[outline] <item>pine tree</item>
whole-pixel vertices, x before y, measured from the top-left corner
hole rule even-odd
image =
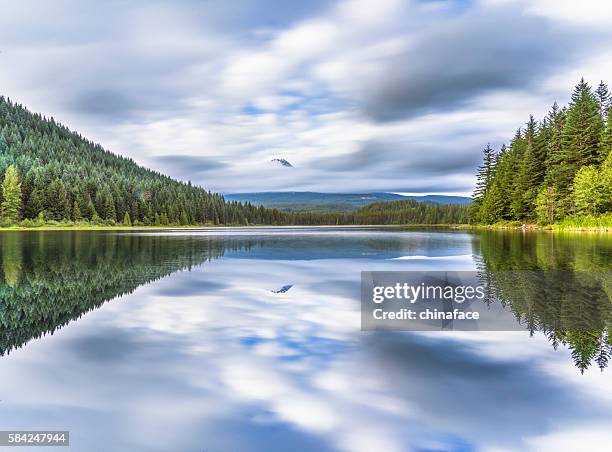
[[[126,226],[131,226],[132,224],[129,213],[126,211],[123,218],[122,224]]]
[[[180,220],[180,224],[183,225],[189,225],[189,220],[186,212],[183,210],[181,213]]]
[[[486,194],[490,186],[493,174],[495,162],[495,152],[488,143],[483,151],[483,164],[478,168],[476,186],[473,197],[474,199],[481,200]]]
[[[89,220],[93,221],[96,216],[99,220],[99,215],[91,198],[89,194],[90,193],[86,193],[84,199],[86,206],[85,213],[85,217]]]
[[[36,187],[30,194],[28,198],[27,203],[25,206],[25,218],[37,218],[39,213],[41,213],[44,209],[43,203],[44,201],[44,195],[43,191]]]
[[[612,152],[612,105],[608,110],[606,125],[602,131],[600,142],[599,151],[600,156],[599,158],[603,163]]]
[[[66,212],[70,212],[67,194],[65,187],[61,180],[57,179],[50,183],[45,191],[44,209],[48,214],[48,219],[50,219],[58,221],[69,217]]]
[[[572,179],[580,167],[599,163],[599,142],[603,126],[603,121],[599,113],[599,108],[596,99],[587,83],[582,79],[576,87],[572,95],[570,106],[568,110],[562,138],[562,147],[563,159],[570,167]]]
[[[545,157],[545,147],[537,139],[539,134],[538,127],[533,115],[530,115],[525,134],[526,147],[523,155],[520,164],[514,196],[513,210],[517,218],[521,219],[526,218],[533,217],[535,205],[535,200],[538,193],[539,186],[544,179],[545,169],[544,163]]]
[[[14,165],[10,165],[6,170],[2,184],[1,220],[3,224],[11,225],[15,224],[19,221],[22,204],[21,195],[21,184],[16,169]]]
[[[563,116],[563,125],[559,149],[552,150],[548,164],[546,180],[548,185],[554,186],[557,197],[558,212],[560,217],[572,213],[572,197],[570,193],[570,188],[573,184],[575,175],[581,167],[595,164],[600,161],[599,142],[603,126],[603,122],[599,113],[597,102],[588,84],[582,78],[580,83],[576,86],[572,95],[570,106]],[[549,147],[556,138],[554,129]]]
[[[597,103],[599,112],[602,119],[605,120],[607,116],[608,108],[610,108],[610,100],[609,91],[607,85],[601,80],[600,83],[595,91],[595,96]]]
[[[115,223],[117,220],[116,214],[115,205],[112,195],[109,193],[107,193],[104,198],[104,211],[105,219]]]
[[[79,205],[79,204],[76,199],[73,203],[72,216],[73,221],[77,222],[82,220],[82,216],[81,211]]]
[[[555,168],[559,165],[563,158],[562,151],[562,136],[566,113],[565,109],[559,109],[558,105],[555,101],[547,117],[550,133],[546,144],[547,150],[547,156],[545,164],[546,168],[546,174],[545,178],[548,183],[552,183],[553,180],[557,179],[557,175],[554,172]]]

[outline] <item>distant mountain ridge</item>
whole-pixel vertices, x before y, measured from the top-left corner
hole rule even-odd
[[[391,193],[378,192],[370,193],[332,193],[310,192],[254,192],[250,193],[238,193],[223,195],[227,201],[249,202],[252,204],[289,211],[353,211],[365,206],[374,202],[406,200],[410,199],[423,202],[442,204],[468,204],[472,201],[470,197],[439,195],[407,196]]]

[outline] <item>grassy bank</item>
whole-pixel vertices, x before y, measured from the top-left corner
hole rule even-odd
[[[590,232],[612,232],[612,213],[608,213],[598,216],[572,216],[567,218],[562,221],[550,225],[528,224],[517,221],[503,221],[492,224],[484,224],[470,225],[469,228],[494,229],[527,230],[538,230]]]

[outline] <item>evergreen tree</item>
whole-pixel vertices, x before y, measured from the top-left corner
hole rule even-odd
[[[526,135],[524,135],[519,128],[510,144],[510,149],[508,154],[507,171],[511,171],[512,175],[508,182],[508,190],[510,206],[510,215],[513,220],[520,219],[525,210],[522,195],[522,189],[521,182],[518,176],[522,170],[524,156],[527,149],[527,145],[528,141]]]
[[[608,110],[606,125],[602,131],[600,142],[599,151],[601,161],[605,161],[609,154],[612,153],[612,105]]]
[[[187,225],[189,224],[189,220],[186,212],[183,210],[181,213],[180,220],[180,224],[183,225]]]
[[[77,222],[82,220],[82,216],[81,211],[79,205],[79,204],[76,199],[73,203],[72,216],[73,221]]]
[[[537,138],[545,133],[538,130],[537,124],[532,114],[527,123],[525,135],[525,150],[521,160],[515,188],[513,208],[514,213],[517,218],[530,218],[534,212],[535,202],[539,187],[544,178],[545,170],[545,145]]]
[[[40,213],[45,209],[43,204],[44,200],[44,195],[43,191],[36,187],[31,193],[28,198],[27,203],[25,207],[25,217],[30,219],[37,218],[39,213]]]
[[[20,213],[22,205],[21,194],[21,185],[17,171],[14,165],[10,165],[6,170],[2,184],[2,194],[1,213],[2,223],[10,225],[16,224],[20,218]]]
[[[600,160],[599,149],[599,141],[603,127],[603,123],[599,113],[597,102],[588,84],[582,78],[580,83],[576,86],[572,95],[570,106],[564,116],[563,128],[561,136],[560,149],[554,153],[551,162],[551,166],[547,172],[547,178],[550,184],[554,186],[558,197],[558,208],[561,216],[572,213],[572,204],[570,190],[576,174],[581,167],[595,164]]]
[[[487,222],[492,222],[502,220],[510,220],[512,217],[511,203],[513,186],[514,174],[510,169],[514,161],[510,150],[503,145],[497,158],[496,169],[490,192],[488,195],[490,206],[489,212],[487,212],[487,216],[492,216],[495,220]]]
[[[106,193],[104,197],[104,218],[114,223],[117,221],[115,206],[113,198],[110,193]]]
[[[494,169],[495,161],[495,152],[488,143],[483,151],[483,164],[478,168],[476,186],[473,197],[474,199],[481,200],[486,194],[490,186]]]
[[[58,221],[70,217],[66,212],[70,212],[67,194],[65,187],[61,180],[57,179],[51,182],[45,191],[44,209],[47,213],[47,218]]]
[[[595,96],[597,103],[599,112],[601,117],[605,120],[607,116],[608,109],[611,105],[610,104],[610,100],[609,91],[607,85],[601,80],[600,83],[595,91]]]
[[[95,206],[89,194],[90,193],[87,193],[84,198],[85,198],[86,209],[85,210],[85,217],[89,220],[93,220],[96,216],[99,220],[99,216],[95,208]]]
[[[126,211],[123,218],[122,224],[126,226],[131,226],[132,224],[129,213]]]
[[[569,167],[572,178],[581,166],[599,163],[599,142],[603,126],[603,121],[599,113],[599,107],[596,99],[587,83],[582,79],[576,87],[572,95],[570,106],[568,110],[562,138],[562,146],[563,160]]]

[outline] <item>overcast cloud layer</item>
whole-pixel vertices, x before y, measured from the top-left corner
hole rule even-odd
[[[0,21],[0,94],[56,119],[108,148],[164,173],[223,193],[272,190],[353,192],[366,191],[469,194],[472,190],[473,176],[483,145],[506,143],[531,112],[541,118],[553,101],[566,103],[571,89],[582,75],[594,85],[602,79],[612,82],[612,2],[557,0],[418,1],[376,0],[282,2],[273,0],[206,2],[113,1],[97,2],[62,0],[21,2],[2,1]],[[294,168],[271,163],[274,158],[287,159]]]

